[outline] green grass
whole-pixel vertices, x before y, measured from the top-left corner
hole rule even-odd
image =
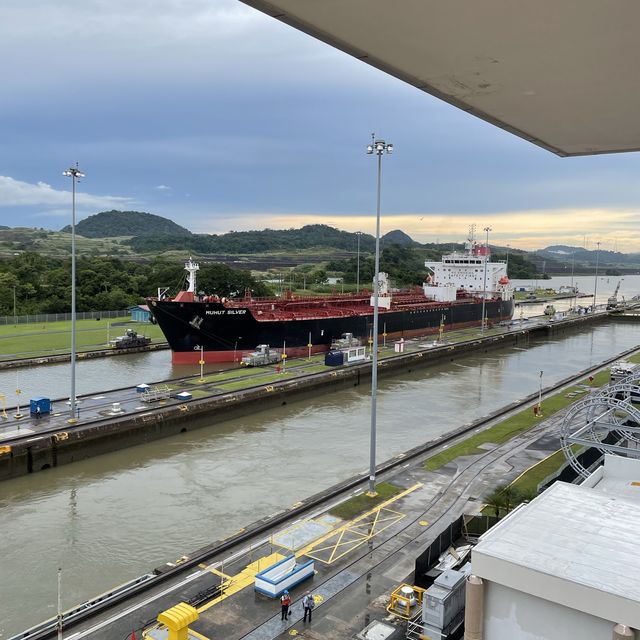
[[[282,381],[287,378],[287,373],[281,374],[274,373],[262,376],[259,376],[248,381],[245,380],[233,381],[217,385],[224,391],[240,390],[253,386],[272,384]]]
[[[199,389],[194,389],[188,391],[192,396],[194,399],[199,398],[209,397],[211,396],[211,392],[207,390]]]
[[[324,364],[318,364],[316,365],[308,365],[303,368],[299,369],[300,373],[305,374],[309,374],[326,372],[332,369]]]
[[[270,372],[269,369],[258,367],[239,367],[221,372],[209,375],[205,374],[204,379],[204,383],[223,383],[232,379],[243,378],[262,373],[266,374]],[[188,380],[186,383],[196,385],[201,384],[199,376]]]
[[[71,346],[71,321],[66,321],[45,323],[0,326],[0,359],[7,360],[22,357],[44,357],[58,353],[69,353]],[[127,328],[132,328],[151,338],[153,342],[165,342],[164,337],[159,327],[148,323],[127,323],[127,317],[117,319],[85,320],[77,320],[76,343],[78,351],[106,348],[109,340],[124,334]]]
[[[547,478],[562,468],[568,462],[562,450],[559,450],[538,463],[525,472],[510,485],[518,491],[524,493],[537,492],[539,484]],[[581,449],[580,445],[572,445],[573,452],[577,452]]]
[[[530,428],[540,420],[534,416],[532,408],[529,407],[503,421],[448,448],[427,459],[424,466],[428,470],[433,471],[462,456],[481,454],[485,451],[479,447],[484,444],[491,443],[499,445]],[[567,398],[568,394],[580,388],[575,386],[563,391],[542,401],[542,410],[544,418],[548,417],[580,399],[582,396]],[[606,384],[609,379],[609,373],[607,369],[595,375],[591,386],[596,387]],[[588,380],[584,380],[584,384],[588,384]]]
[[[344,502],[331,509],[328,513],[334,516],[346,520],[351,519],[371,509],[402,491],[402,488],[390,483],[383,482],[376,486],[377,494],[375,497],[370,497],[365,493],[350,498]]]

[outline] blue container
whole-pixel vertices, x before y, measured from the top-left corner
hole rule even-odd
[[[339,366],[343,365],[344,361],[344,356],[343,352],[339,351],[328,351],[325,356],[325,366]]]
[[[30,401],[30,415],[43,415],[51,413],[51,402],[49,398],[41,397],[36,398],[32,398]]]

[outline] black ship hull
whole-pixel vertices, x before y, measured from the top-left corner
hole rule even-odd
[[[373,312],[334,317],[257,319],[249,308],[225,306],[222,302],[187,302],[151,300],[149,306],[153,316],[163,332],[172,350],[173,364],[186,364],[197,363],[202,353],[206,362],[225,362],[240,361],[243,354],[253,351],[258,344],[267,344],[274,348],[283,349],[291,357],[326,351],[334,340],[346,332],[366,341],[372,334]],[[446,330],[480,325],[482,316],[482,301],[475,300],[454,303],[417,305],[411,309],[392,310],[380,309],[379,333],[391,340],[438,332],[442,322]],[[496,322],[513,318],[514,300],[491,299],[486,301],[485,312],[488,322]]]

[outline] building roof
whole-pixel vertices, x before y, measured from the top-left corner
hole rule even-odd
[[[519,509],[487,532],[473,551],[473,572],[483,578],[604,619],[640,628],[640,529],[640,500],[635,496],[613,494],[587,486],[578,486],[557,482],[529,504]],[[640,461],[635,461],[637,471]]]
[[[580,486],[591,487],[596,491],[612,496],[635,501],[640,505],[640,460],[607,454],[605,458],[605,464],[598,467]]]
[[[527,3],[504,0],[393,0],[241,0],[254,7],[416,87],[561,156],[587,155],[640,149],[638,110],[640,103],[640,84],[636,82],[638,51],[637,26],[640,22],[640,3],[628,1],[616,3],[614,7],[600,0],[539,0]]]

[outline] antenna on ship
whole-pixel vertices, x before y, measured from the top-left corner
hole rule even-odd
[[[468,253],[471,253],[475,244],[475,237],[476,225],[477,224],[473,223],[469,225],[469,232],[467,241],[465,247]]]
[[[185,269],[188,273],[188,285],[187,292],[195,293],[196,289],[196,273],[199,269],[198,263],[194,262],[190,256],[189,260],[185,264]]]

